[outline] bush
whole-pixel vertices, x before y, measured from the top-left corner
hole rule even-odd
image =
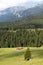
[[[25,53],[25,60],[30,60],[31,56],[30,49],[28,47]]]

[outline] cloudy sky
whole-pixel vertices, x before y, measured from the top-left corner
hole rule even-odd
[[[35,4],[43,2],[43,0],[0,0],[0,10],[10,7],[20,5],[24,5],[27,6],[25,5],[30,6],[35,5]]]

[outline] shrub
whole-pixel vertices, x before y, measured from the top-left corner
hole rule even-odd
[[[25,53],[25,60],[30,60],[31,56],[30,49],[28,47]]]

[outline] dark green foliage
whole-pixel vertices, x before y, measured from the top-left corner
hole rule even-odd
[[[24,55],[25,59],[26,60],[30,60],[31,58],[31,53],[29,48],[28,47],[25,53],[25,57]]]
[[[32,47],[41,47],[43,44],[43,30],[40,30],[40,31],[37,29],[32,29],[34,30],[30,29],[19,29],[15,30],[7,30],[9,31],[5,30],[3,31],[2,29],[0,32],[0,48],[1,48],[5,47],[3,48],[8,47],[20,47],[18,46],[25,47],[29,46]]]
[[[5,47],[16,47],[20,46],[27,47],[27,46],[34,47],[41,47],[43,44],[43,30],[40,30],[40,31],[36,28],[43,28],[43,18],[33,17],[31,18],[27,18],[23,20],[19,20],[18,22],[18,20],[14,22],[0,22],[0,48]],[[35,31],[32,31],[32,29],[35,29]]]

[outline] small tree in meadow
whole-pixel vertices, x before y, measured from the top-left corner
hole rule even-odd
[[[25,53],[25,60],[30,60],[31,56],[31,53],[29,48],[28,47]]]

